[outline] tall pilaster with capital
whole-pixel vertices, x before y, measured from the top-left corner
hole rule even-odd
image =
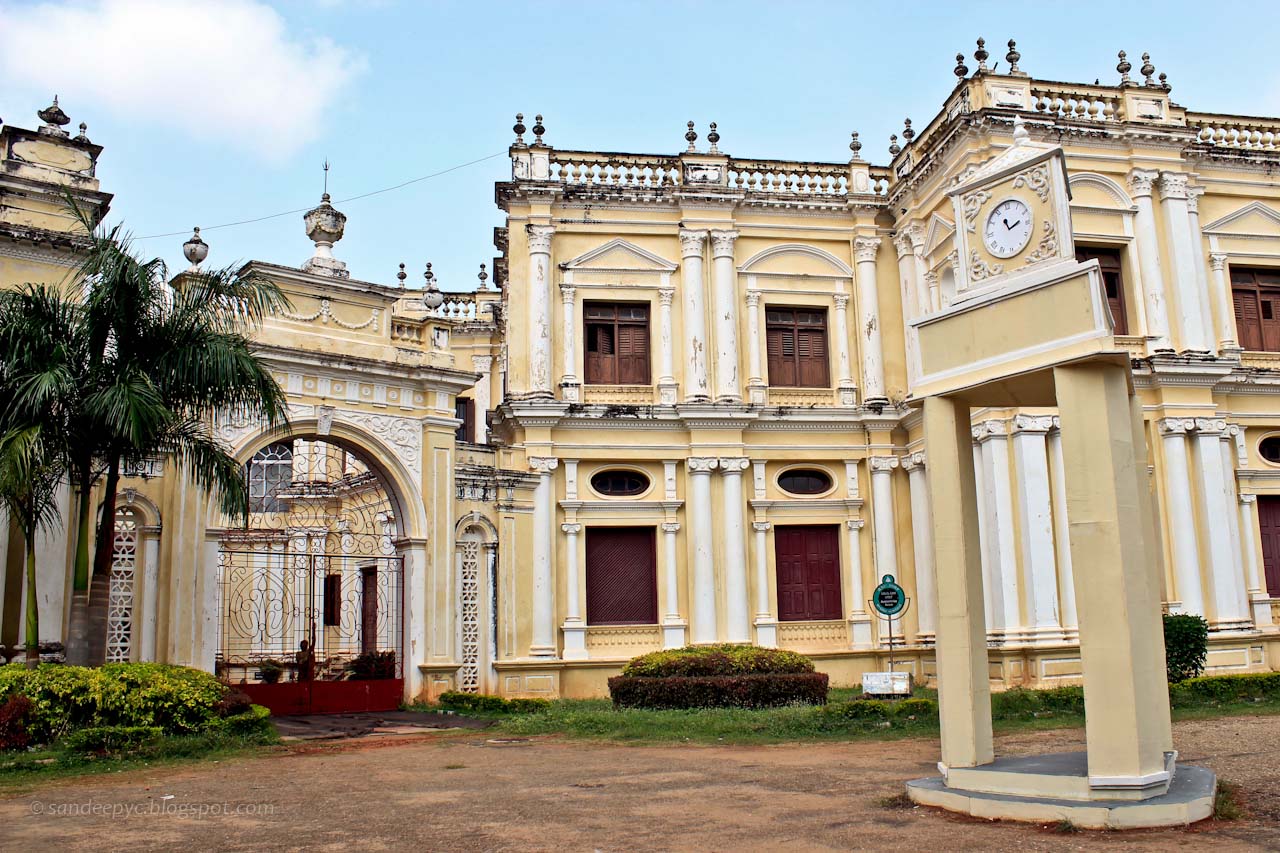
[[[530,457],[527,462],[538,477],[538,484],[534,492],[532,544],[532,639],[530,657],[557,657],[557,648],[554,625],[555,602],[554,543],[555,498],[553,472],[558,467],[559,459],[550,457]]]
[[[674,372],[674,349],[672,307],[675,294],[674,288],[662,287],[658,289],[659,311],[659,373],[658,381],[659,401],[665,405],[676,404],[678,388]]]
[[[1198,277],[1196,272],[1197,250],[1192,244],[1187,202],[1187,175],[1165,171],[1160,173],[1157,183],[1165,229],[1177,308],[1179,345],[1180,350],[1207,354],[1213,350],[1206,333],[1207,325],[1205,321]]]
[[[838,378],[837,379],[837,390],[840,406],[852,406],[856,404],[856,384],[852,376],[848,316],[850,297],[846,292],[836,292],[833,297],[835,309],[835,330]]]
[[[528,349],[530,386],[529,391],[532,396],[552,397],[553,354],[552,343],[553,329],[551,267],[551,244],[555,229],[551,225],[526,225],[529,262],[528,304],[529,308],[528,325],[529,344]]]
[[[704,274],[703,269],[705,249],[708,232],[704,230],[692,230],[682,228],[679,233],[682,257],[683,327],[684,334],[683,395],[684,402],[708,402],[710,398],[708,359],[708,338],[705,305]]]
[[[1173,351],[1170,329],[1169,311],[1160,259],[1159,238],[1155,222],[1153,202],[1153,184],[1159,173],[1151,170],[1134,169],[1128,176],[1129,187],[1136,209],[1134,217],[1134,240],[1137,253],[1141,288],[1144,302],[1146,326],[1145,334],[1150,340],[1150,347],[1153,352]]]
[[[572,283],[563,282],[559,285],[563,312],[563,329],[562,352],[563,365],[560,383],[562,399],[569,402],[578,402],[580,395],[581,382],[576,374],[577,352],[577,325],[575,314],[576,289]]]
[[[714,309],[716,321],[716,354],[715,385],[717,402],[739,403],[742,399],[739,365],[738,334],[738,306],[736,269],[734,263],[736,240],[739,232],[732,230],[712,230],[710,234],[712,244]]]
[[[749,569],[747,564],[746,537],[744,526],[746,507],[743,490],[743,473],[749,466],[749,460],[744,457],[719,458],[718,467],[722,474],[722,517],[724,529],[723,579],[726,607],[726,632],[728,642],[751,642],[750,606],[748,585]]]
[[[692,595],[690,622],[692,643],[711,643],[717,640],[717,617],[712,505],[711,474],[719,465],[715,457],[690,457],[685,461],[689,479],[689,502],[688,507],[689,539],[692,549],[691,579]]]
[[[858,330],[859,347],[861,351],[862,377],[862,392],[865,403],[886,404],[883,348],[881,340],[876,259],[881,242],[881,238],[857,237],[854,242],[854,252],[856,267]]]

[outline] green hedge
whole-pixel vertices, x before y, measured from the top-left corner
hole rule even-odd
[[[936,723],[938,719],[938,703],[934,700],[921,697],[899,700],[857,699],[846,702],[829,704],[820,710],[824,717],[834,719],[866,723],[878,723],[894,720],[912,721],[924,723]]]
[[[795,652],[747,645],[717,644],[659,651],[633,658],[623,669],[622,676],[652,678],[814,673],[814,665],[810,659]]]
[[[537,698],[522,698],[508,699],[498,696],[450,691],[440,695],[437,700],[437,704],[445,709],[468,713],[497,714],[522,714],[537,713],[547,709],[550,705],[549,700]]]
[[[208,673],[186,667],[145,663],[129,663],[90,668],[45,663],[32,670],[18,663],[0,667],[0,705],[13,696],[26,696],[33,705],[22,722],[33,743],[49,743],[77,730],[101,728],[155,728],[165,735],[186,734],[206,731],[247,711],[249,705],[224,703],[230,689]]]
[[[162,737],[163,733],[159,727],[149,726],[103,726],[83,728],[67,734],[59,740],[59,746],[69,752],[83,755],[125,751],[132,751],[154,743]]]
[[[823,672],[786,673],[702,676],[648,677],[620,676],[609,678],[608,685],[615,707],[622,708],[668,709],[725,707],[754,708],[774,707],[791,704],[825,704],[828,690],[828,676]]]
[[[1224,702],[1280,701],[1280,672],[1191,678],[1169,686],[1171,703],[1175,707],[1187,707]]]

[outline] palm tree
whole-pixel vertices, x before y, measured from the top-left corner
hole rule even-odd
[[[26,597],[26,646],[28,667],[38,664],[39,632],[35,538],[39,530],[58,521],[56,490],[64,475],[66,428],[77,389],[76,370],[83,361],[82,308],[72,300],[47,287],[31,286],[0,294],[0,401],[0,500],[19,527],[25,542]]]
[[[213,435],[213,423],[222,417],[257,418],[274,427],[287,423],[287,398],[247,337],[267,315],[289,304],[276,284],[232,268],[182,274],[169,286],[166,266],[161,259],[142,260],[119,226],[105,232],[96,231],[82,213],[81,219],[90,235],[90,246],[79,269],[90,367],[85,371],[91,388],[73,431],[86,440],[70,449],[69,466],[78,478],[78,527],[87,534],[93,505],[84,498],[100,474],[106,474],[87,609],[73,601],[71,643],[87,639],[86,662],[95,666],[105,661],[107,606],[116,499],[122,461],[140,461],[152,456],[168,456],[175,470],[218,498],[224,513],[244,517],[248,507],[243,468]],[[87,549],[77,547],[76,580],[81,579],[81,553],[87,570]]]

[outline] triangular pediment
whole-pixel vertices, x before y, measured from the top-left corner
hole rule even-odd
[[[626,271],[672,272],[677,269],[678,265],[627,241],[619,238],[608,242],[563,264],[562,268],[566,270]]]
[[[1203,231],[1207,233],[1258,236],[1280,236],[1280,212],[1273,208],[1259,201],[1255,201],[1204,226]]]
[[[1026,138],[1018,139],[1019,133],[1015,128],[1015,143],[996,156],[976,167],[968,167],[954,179],[955,185],[948,191],[949,195],[956,196],[964,194],[976,187],[995,182],[1042,162],[1056,159],[1069,197],[1070,188],[1066,181],[1067,173],[1061,146],[1034,141]]]
[[[925,250],[926,254],[931,252],[941,243],[953,234],[955,230],[955,223],[934,212],[930,218],[926,233],[925,244]]]

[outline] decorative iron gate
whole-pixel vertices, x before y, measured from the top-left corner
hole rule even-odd
[[[383,485],[357,455],[328,442],[299,439],[270,445],[257,453],[247,469],[250,489],[249,526],[224,533],[218,568],[220,637],[217,665],[219,675],[277,714],[329,713],[395,709],[403,695],[403,559],[394,551],[395,519]]]

